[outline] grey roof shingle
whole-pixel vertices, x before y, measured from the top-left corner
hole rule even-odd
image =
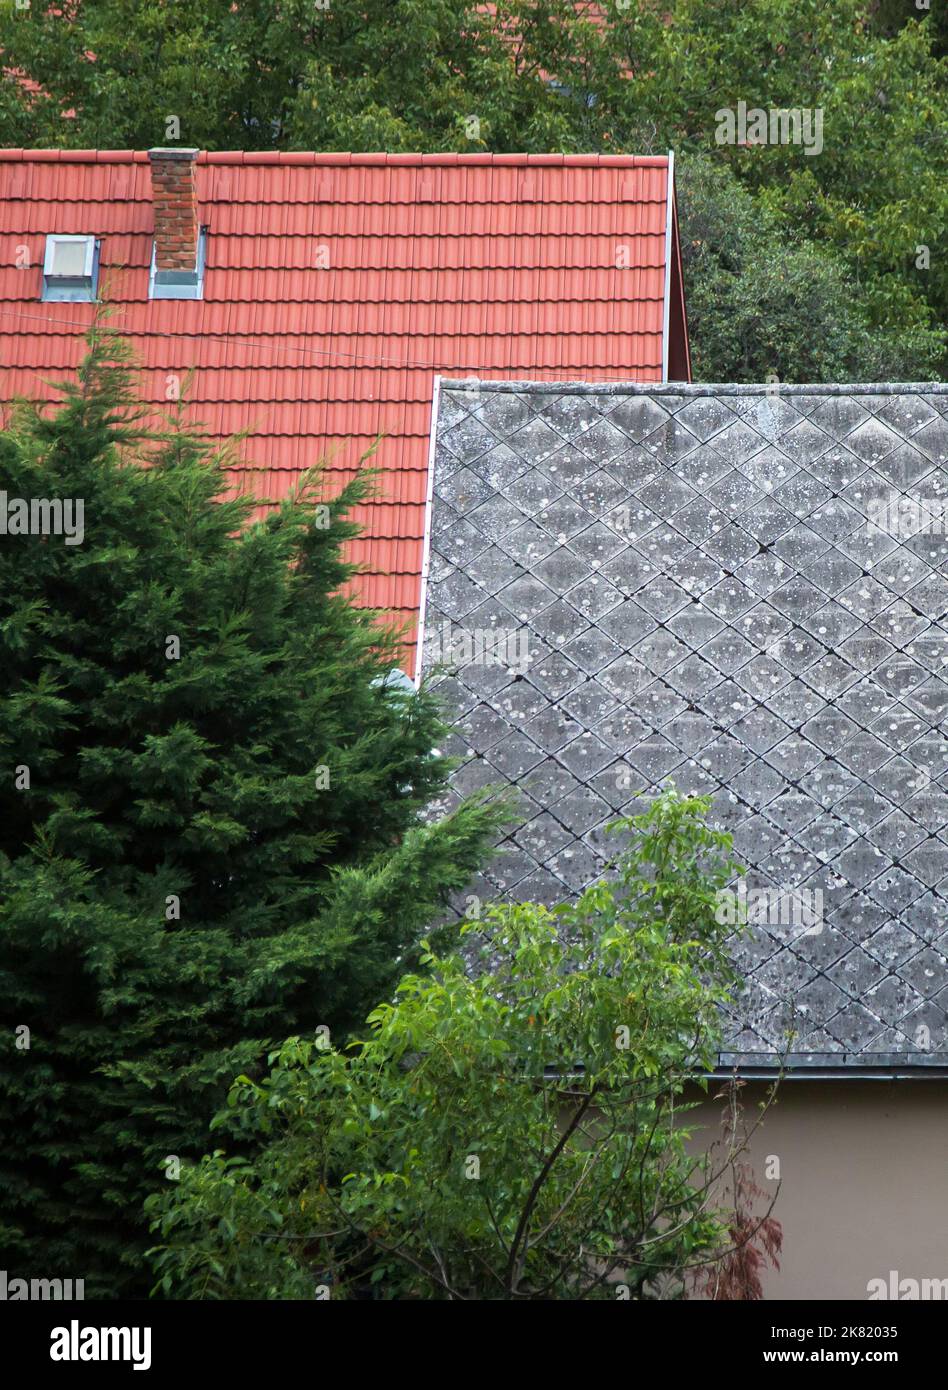
[[[897,491],[948,499],[948,386],[586,386],[465,381],[440,384],[424,663],[457,666],[448,683],[467,760],[455,780],[458,791],[504,780],[521,788],[527,817],[486,873],[491,893],[550,902],[576,892],[604,871],[607,822],[665,780],[711,795],[715,820],[733,832],[752,886],[820,888],[826,913],[819,932],[762,926],[734,946],[747,985],[722,1060],[747,1064],[772,1062],[791,1019],[797,1032],[791,1066],[948,1066],[948,595],[945,527],[898,535],[873,531],[869,502]]]

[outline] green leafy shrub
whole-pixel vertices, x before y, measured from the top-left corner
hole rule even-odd
[[[460,950],[426,955],[427,974],[406,974],[393,1000],[372,1011],[367,1037],[341,1049],[294,1036],[274,1055],[267,1079],[238,1078],[215,1127],[257,1150],[251,1161],[219,1151],[184,1169],[178,1187],[148,1202],[160,1243],[155,1252],[158,1290],[190,1298],[573,1299],[640,1298],[682,1289],[689,1271],[724,1257],[731,1217],[718,1213],[708,1191],[716,1178],[712,1156],[689,1151],[685,1085],[714,1065],[721,1007],[734,980],[716,910],[717,892],[728,879],[727,837],[704,824],[708,801],[667,791],[641,815],[618,825],[630,838],[615,883],[600,883],[553,912],[530,903],[498,907],[463,928],[463,942],[482,941],[478,972]]]

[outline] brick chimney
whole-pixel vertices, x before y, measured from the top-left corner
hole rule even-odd
[[[196,177],[197,148],[154,148],[149,150],[155,229],[155,263],[157,271],[174,271],[197,272],[199,230]]]

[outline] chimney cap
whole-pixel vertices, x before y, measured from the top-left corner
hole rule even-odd
[[[166,160],[193,161],[200,152],[198,148],[182,147],[155,147],[147,151],[150,160]]]

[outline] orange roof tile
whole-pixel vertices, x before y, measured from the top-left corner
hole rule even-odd
[[[433,379],[438,373],[512,379],[661,381],[669,162],[662,156],[395,155],[203,153],[198,159],[200,218],[209,230],[203,301],[148,301],[148,273],[154,225],[147,154],[124,151],[4,150],[0,152],[0,231],[7,245],[26,246],[31,269],[0,268],[0,400],[19,394],[50,396],[46,380],[77,365],[93,305],[40,302],[43,251],[47,233],[94,234],[102,239],[100,284],[119,307],[112,321],[132,341],[143,363],[143,394],[158,406],[165,402],[166,375],[193,370],[192,413],[220,437],[251,425],[256,431],[245,451],[261,469],[234,480],[269,505],[283,498],[302,470],[325,455],[333,481],[351,476],[361,453],[380,433],[385,436],[372,463],[384,472],[381,498],[357,511],[366,532],[351,549],[364,571],[358,583],[359,600],[414,623],[419,605]]]

